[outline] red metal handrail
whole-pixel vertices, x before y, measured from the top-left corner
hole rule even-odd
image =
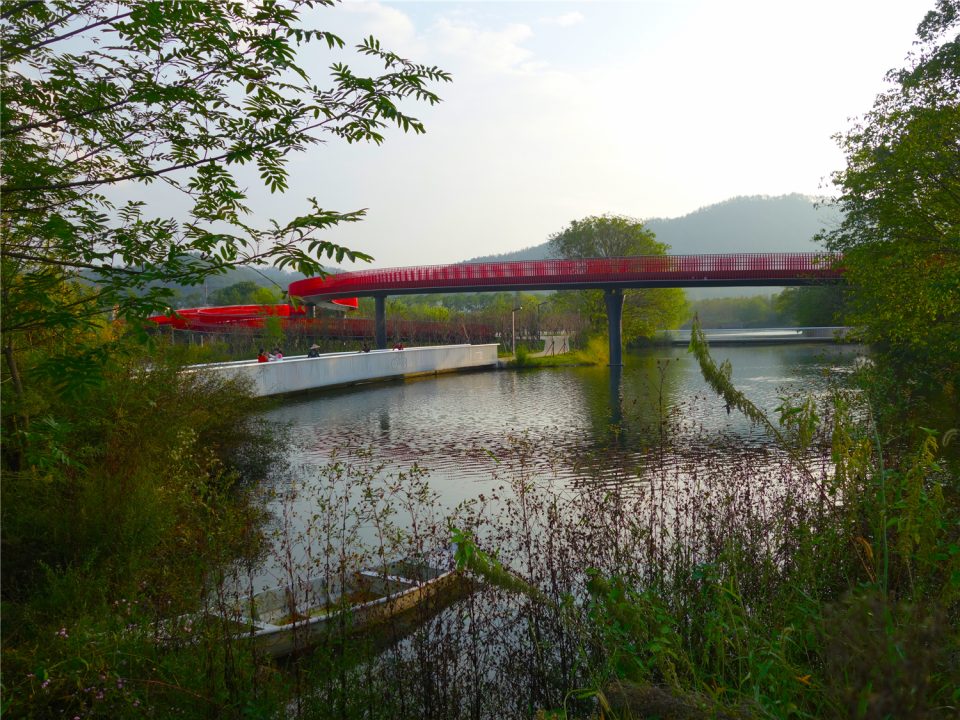
[[[350,295],[360,296],[401,291],[454,292],[461,288],[498,290],[530,287],[599,286],[656,284],[678,286],[709,283],[786,284],[793,282],[830,282],[841,278],[840,255],[825,253],[739,253],[741,254],[641,256],[615,258],[559,259],[532,261],[472,263],[405,267],[347,272],[322,278],[309,278],[291,283],[288,294],[303,298],[315,298]]]

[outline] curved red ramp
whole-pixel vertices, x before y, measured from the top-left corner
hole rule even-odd
[[[281,318],[284,322],[305,318],[307,314],[307,307],[287,304],[264,305],[258,304],[223,306],[179,309],[169,314],[153,316],[147,319],[159,325],[169,325],[179,329],[200,329],[207,330],[230,327],[262,327],[266,319],[274,317]],[[358,307],[357,297],[333,299],[322,304],[335,306],[338,310],[352,310]]]

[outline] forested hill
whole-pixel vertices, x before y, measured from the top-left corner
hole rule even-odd
[[[838,221],[837,212],[829,208],[817,207],[814,198],[797,194],[776,197],[760,196],[738,197],[705,207],[679,218],[653,218],[646,221],[647,226],[656,233],[657,240],[669,244],[669,254],[719,253],[728,252],[791,252],[814,251],[821,249],[813,241],[813,236],[820,230],[833,227]],[[468,262],[530,260],[543,259],[549,256],[548,246],[545,242],[510,253],[473,258]]]
[[[207,305],[211,303],[210,296],[218,291],[244,282],[253,283],[258,286],[278,288],[284,290],[292,282],[305,277],[299,273],[289,272],[268,266],[254,268],[242,266],[228,270],[224,274],[209,276],[203,286],[186,286],[171,282],[155,284],[172,289],[174,293],[171,303],[172,307],[179,308]]]

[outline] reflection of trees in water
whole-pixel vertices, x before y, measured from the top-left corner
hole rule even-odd
[[[595,482],[598,474],[613,482],[636,482],[652,466],[692,463],[701,455],[728,457],[744,452],[760,458],[770,439],[737,413],[727,414],[722,399],[707,392],[691,358],[680,348],[632,352],[618,382],[608,367],[561,368],[477,374],[370,386],[321,394],[287,402],[271,416],[291,422],[303,448],[299,461],[320,465],[334,448],[356,446],[373,449],[380,461],[395,470],[416,461],[427,465],[439,489],[459,499],[476,491],[470,486],[487,481],[494,457],[510,452],[509,435],[526,435],[536,447],[534,462],[543,476],[550,475],[562,483]],[[828,384],[822,375],[828,369],[853,363],[852,354],[818,348],[792,346],[777,348],[722,348],[717,354],[734,362],[734,380],[769,410],[777,406],[779,390],[785,382],[820,392]]]
[[[758,467],[782,461],[783,456],[763,430],[724,406],[723,400],[709,392],[699,392],[700,377],[690,375],[695,370],[689,358],[655,351],[630,356],[628,365],[619,375],[612,367],[583,374],[584,403],[590,418],[592,434],[589,442],[578,447],[568,447],[566,480],[576,487],[590,484],[615,485],[647,482],[652,473],[685,468],[694,476],[698,468],[714,460],[728,463],[747,458]],[[749,383],[750,393],[756,392],[769,411],[778,404],[778,397],[788,392],[783,385],[797,381],[797,376],[821,376],[815,382],[803,386],[803,391],[823,392],[826,388],[825,372],[837,362],[850,362],[849,352],[829,354],[820,350],[812,356],[809,348],[736,348],[731,354]]]
[[[592,368],[582,376],[585,389],[583,395],[592,430],[592,450],[600,450],[613,446],[624,448],[649,446],[654,439],[661,441],[661,435],[669,426],[661,422],[676,412],[682,379],[678,371],[679,362],[675,357],[644,354],[630,356],[626,368]]]

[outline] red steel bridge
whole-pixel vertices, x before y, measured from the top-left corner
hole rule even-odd
[[[288,293],[308,303],[328,302],[340,298],[371,296],[375,298],[377,347],[386,347],[385,299],[388,295],[519,290],[604,289],[610,333],[610,365],[621,365],[623,290],[633,288],[749,286],[795,286],[836,283],[842,279],[841,256],[821,253],[743,253],[739,254],[641,256],[611,258],[557,259],[533,261],[472,263],[407,267],[347,272],[323,278],[309,278],[290,284]]]

